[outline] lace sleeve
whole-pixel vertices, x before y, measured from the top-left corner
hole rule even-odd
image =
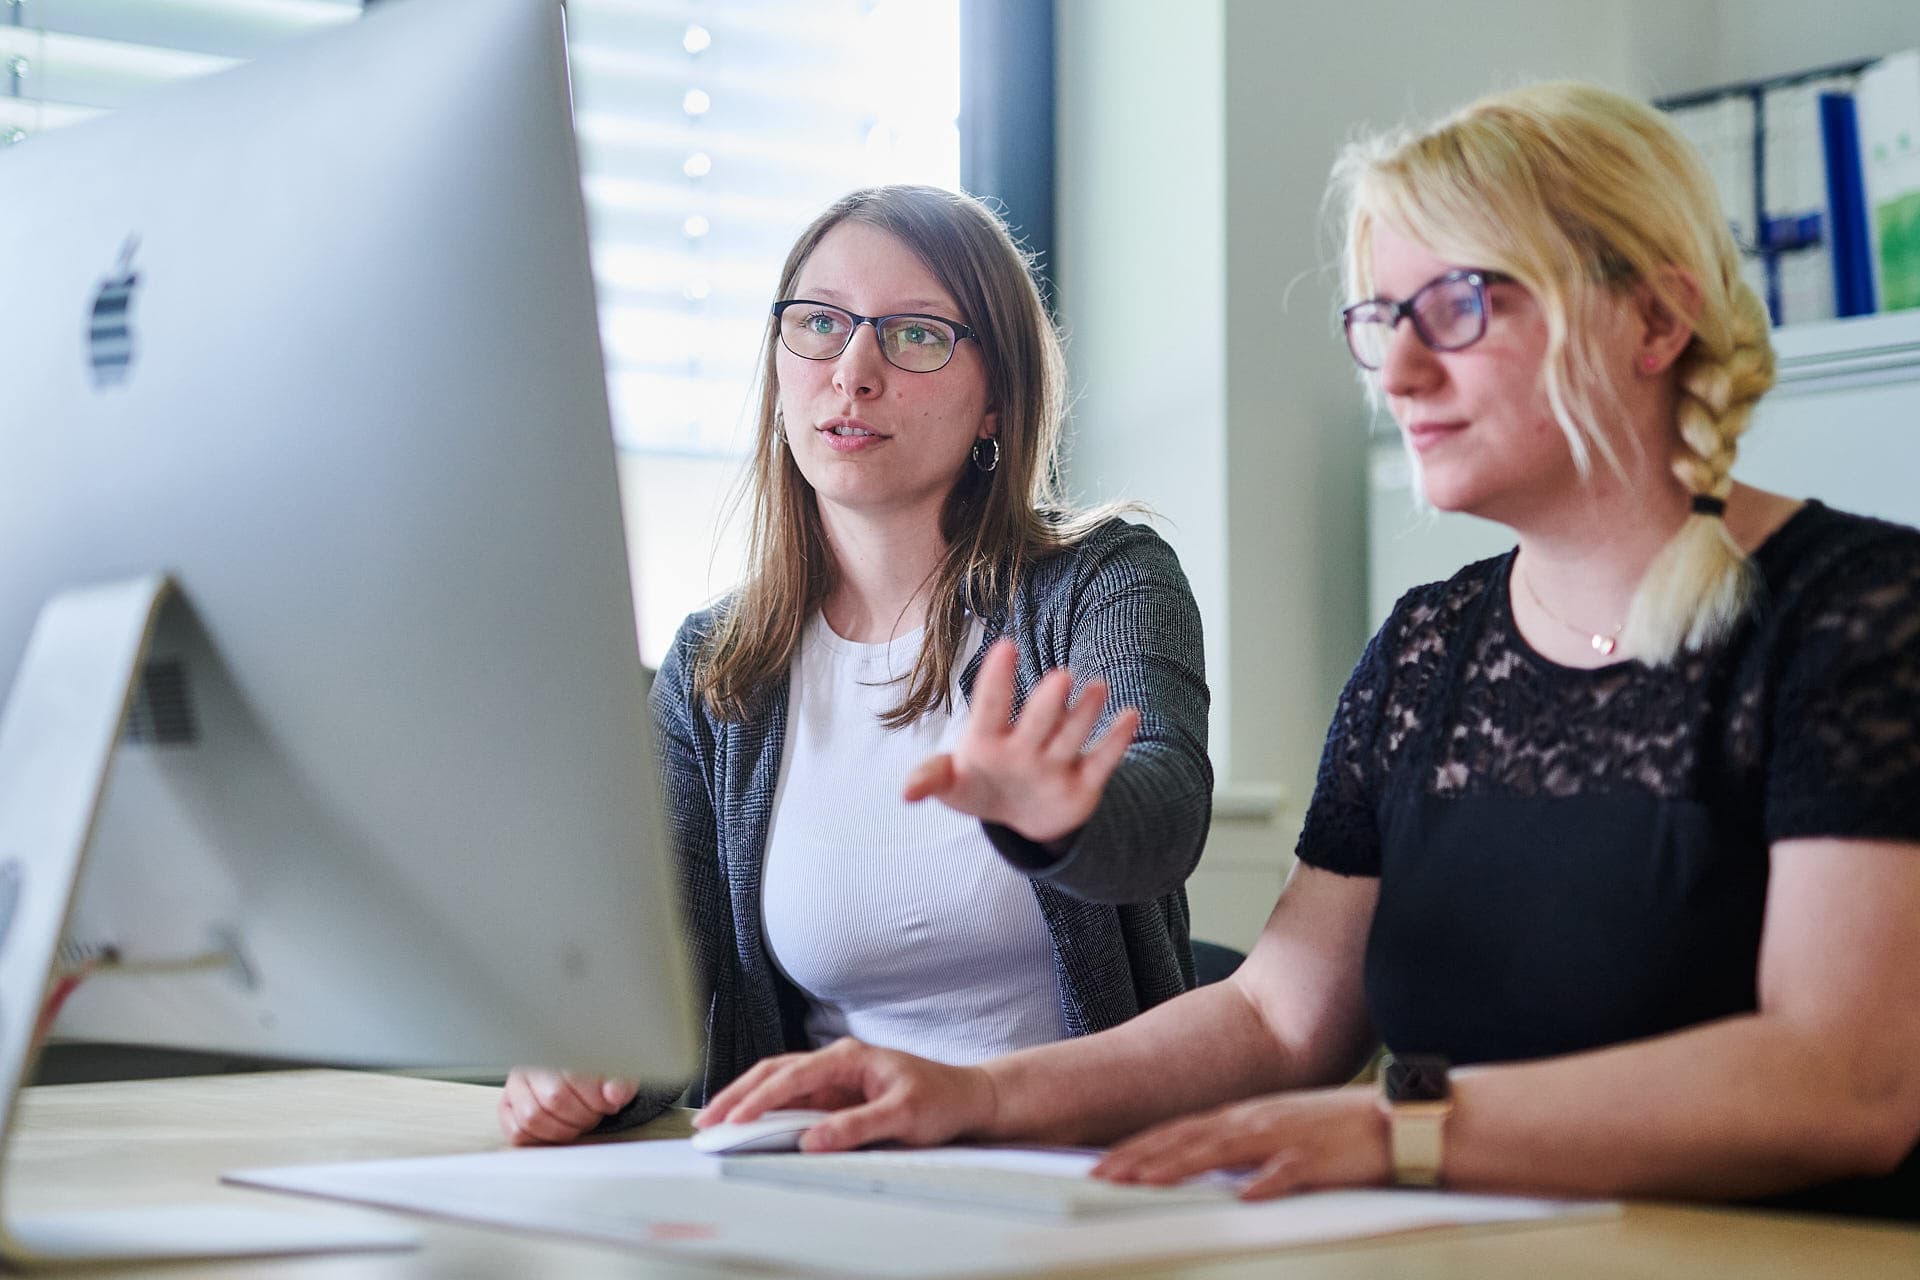
[[[1389,692],[1388,635],[1397,628],[1392,617],[1368,645],[1339,698],[1318,769],[1315,787],[1295,853],[1303,863],[1343,875],[1376,876],[1380,875],[1380,846],[1376,813],[1381,781],[1377,746],[1383,707]]]
[[[1779,680],[1771,720],[1765,821],[1767,840],[1819,836],[1920,841],[1920,533],[1890,527],[1886,535],[1856,549],[1807,595]]]

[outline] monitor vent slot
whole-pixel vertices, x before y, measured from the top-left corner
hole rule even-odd
[[[124,738],[129,743],[163,746],[192,745],[198,741],[198,729],[193,709],[186,664],[180,659],[165,658],[151,660],[146,664],[129,713]]]

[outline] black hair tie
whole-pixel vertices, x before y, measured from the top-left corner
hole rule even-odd
[[[1727,503],[1725,499],[1704,494],[1694,494],[1691,500],[1691,509],[1693,513],[1716,518],[1724,517]]]

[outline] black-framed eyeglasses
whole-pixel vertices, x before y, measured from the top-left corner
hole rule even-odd
[[[1402,302],[1378,297],[1355,303],[1341,312],[1347,342],[1352,356],[1363,369],[1377,371],[1384,362],[1396,326],[1402,318],[1409,319],[1418,338],[1433,351],[1454,352],[1470,346],[1486,335],[1488,312],[1487,290],[1490,285],[1513,282],[1513,276],[1475,269],[1450,271],[1426,283]]]
[[[924,373],[936,372],[950,362],[959,341],[967,339],[979,340],[976,330],[964,324],[929,314],[905,313],[882,316],[862,316],[825,303],[804,299],[790,299],[777,302],[772,307],[783,345],[795,355],[808,360],[834,360],[847,348],[858,325],[870,324],[874,329],[881,354],[891,364],[905,371]]]

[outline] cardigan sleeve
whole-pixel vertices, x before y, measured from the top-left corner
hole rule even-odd
[[[704,716],[693,689],[693,668],[711,629],[712,612],[690,616],[683,625],[648,693],[655,728],[667,828],[678,866],[687,941],[698,1009],[709,1008],[722,959],[730,953],[732,924],[727,894],[720,870],[717,817],[702,759],[713,758],[712,723]],[[632,1102],[598,1126],[601,1132],[639,1125],[668,1109],[685,1092],[688,1082],[644,1086]]]
[[[1084,900],[1113,904],[1145,902],[1179,890],[1198,862],[1210,822],[1213,775],[1207,752],[1209,694],[1205,679],[1201,621],[1197,605],[1173,549],[1151,529],[1116,521],[1091,535],[1072,555],[1072,573],[1034,588],[1039,600],[1026,623],[1033,635],[1016,638],[1022,650],[1021,696],[1043,672],[1044,661],[1028,662],[1029,649],[1064,656],[1078,683],[1097,676],[1107,681],[1110,693],[1095,733],[1105,732],[1120,709],[1134,706],[1142,714],[1138,733],[1109,782],[1093,815],[1059,857],[1001,824],[985,823],[987,836],[1006,859],[1023,872]]]

